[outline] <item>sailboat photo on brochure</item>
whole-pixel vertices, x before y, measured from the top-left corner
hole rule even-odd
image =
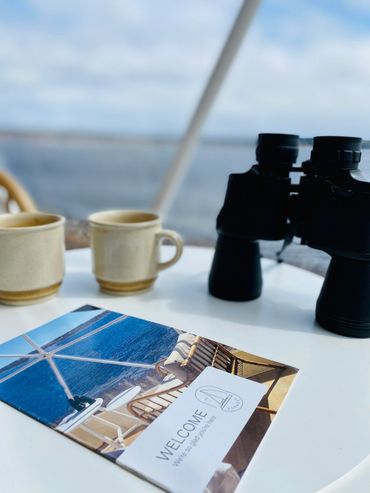
[[[87,305],[0,345],[0,399],[11,406],[122,466],[133,470],[169,491],[173,491],[172,470],[181,475],[181,469],[188,471],[194,467],[194,457],[208,441],[216,440],[215,463],[209,471],[203,471],[193,491],[230,492],[234,491],[262,439],[275,417],[297,373],[295,368],[236,349],[203,337],[145,320]],[[156,467],[169,468],[167,483],[165,468],[161,474],[165,479],[159,481],[151,470],[150,461]],[[147,450],[148,457],[142,465],[136,458],[136,450],[143,457],[143,450]],[[220,425],[225,432],[225,437],[217,432]],[[161,443],[167,432],[169,438]]]

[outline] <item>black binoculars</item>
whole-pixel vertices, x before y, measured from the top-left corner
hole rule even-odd
[[[361,156],[361,139],[350,137],[314,137],[310,160],[303,162],[301,167],[294,167],[298,154],[299,137],[295,135],[279,134],[259,134],[256,155],[257,163],[246,173],[230,175],[224,204],[217,218],[218,239],[209,279],[209,290],[212,295],[226,300],[237,301],[252,300],[260,296],[262,288],[262,275],[258,240],[284,240],[284,246],[288,245],[295,236],[301,239],[301,243],[326,252],[332,257],[316,306],[316,320],[325,329],[343,335],[355,337],[370,337],[370,182],[356,180],[352,174],[358,169]],[[290,177],[291,172],[301,173],[299,183],[293,184]]]

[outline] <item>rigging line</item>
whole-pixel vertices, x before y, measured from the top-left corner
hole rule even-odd
[[[40,358],[40,355],[38,354],[31,355],[29,354],[24,355],[18,354],[0,354],[0,358],[31,358],[29,359],[36,358]]]
[[[59,383],[62,387],[68,399],[74,399],[74,397],[67,384],[55,363],[51,358],[47,358],[47,360]]]
[[[95,363],[108,364],[127,367],[137,367],[151,369],[155,369],[155,364],[140,363],[134,362],[126,362],[113,360],[93,358],[77,356],[62,355],[58,354],[54,354],[53,357],[56,358],[71,360],[91,362]]]
[[[47,353],[38,345],[26,334],[22,334],[21,338],[22,337],[33,347],[40,353],[44,355]]]
[[[43,358],[37,358],[39,359],[30,362],[21,368],[1,379],[0,380],[0,384],[8,380],[13,377],[22,372],[41,361],[43,361]]]
[[[90,337],[107,328],[129,317],[127,315],[123,315],[106,324],[100,327],[99,327],[88,333],[83,335],[76,339],[57,348],[49,353],[54,356],[56,353],[73,345],[85,339]]]

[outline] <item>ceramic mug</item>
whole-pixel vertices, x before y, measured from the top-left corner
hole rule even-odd
[[[64,225],[65,219],[61,216],[38,212],[23,212],[11,214],[0,214],[0,302],[13,305],[21,305],[35,303],[50,297],[56,293],[60,287],[64,276]]]
[[[102,290],[110,294],[119,295],[131,294],[147,290],[152,287],[156,279],[158,272],[171,266],[178,261],[182,254],[183,244],[181,237],[174,231],[162,229],[160,217],[154,213],[132,210],[114,210],[95,213],[89,216],[93,262],[93,272]],[[162,239],[167,239],[176,246],[176,250],[172,259],[161,263],[159,259],[160,244]]]

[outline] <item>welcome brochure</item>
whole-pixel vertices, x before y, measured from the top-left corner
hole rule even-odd
[[[231,493],[235,490],[261,440],[274,419],[297,372],[295,368],[236,349],[203,337],[145,320],[87,305],[0,345],[0,399],[13,407],[120,465],[135,472],[170,492]]]

